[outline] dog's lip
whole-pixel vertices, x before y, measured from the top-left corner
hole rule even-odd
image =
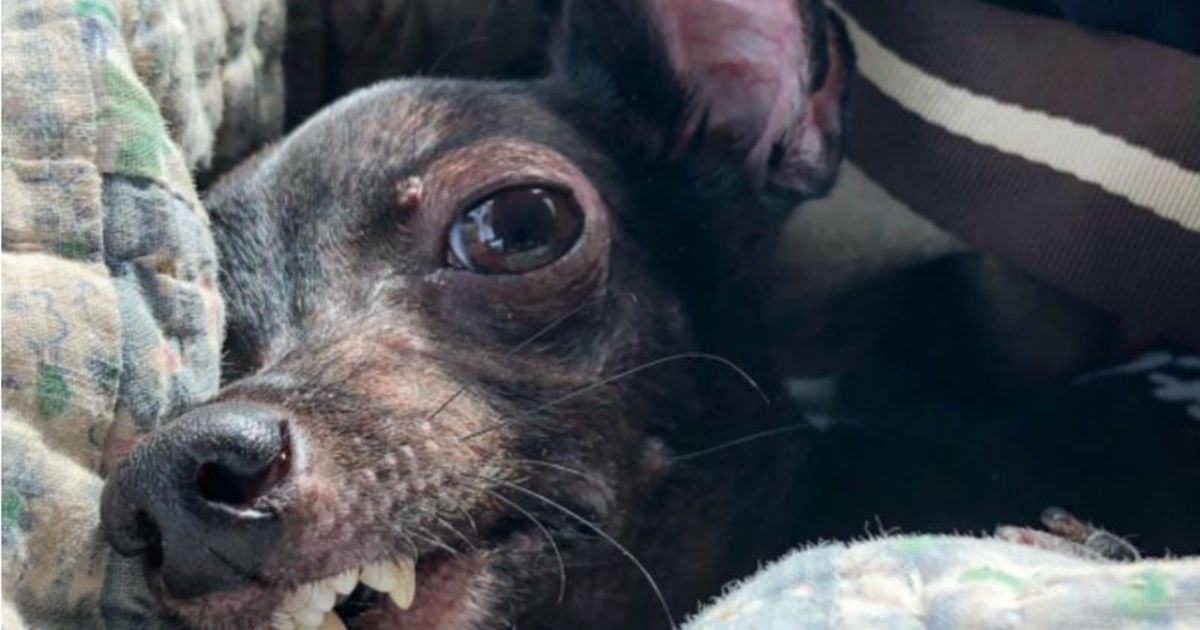
[[[387,594],[358,585],[350,596],[339,597],[331,612],[348,628],[359,630],[459,628],[470,616],[479,614],[478,583],[497,557],[540,550],[547,544],[532,525],[506,533],[488,546],[459,551],[438,550],[421,554],[415,564],[415,591],[411,603],[403,609]],[[368,608],[360,608],[364,591],[369,592]],[[281,598],[285,600],[292,589],[280,589]],[[313,581],[329,580],[336,572]],[[270,624],[278,621],[273,614]]]
[[[340,594],[331,610],[345,626],[354,630],[417,629],[458,628],[457,624],[443,623],[438,620],[452,620],[469,612],[473,582],[487,570],[492,555],[505,552],[509,546],[517,549],[523,544],[514,540],[493,548],[452,554],[438,550],[422,556],[416,563],[416,593],[408,610],[401,610],[386,593],[377,593],[371,600],[370,607],[350,615],[345,608],[348,597]],[[241,587],[195,599],[182,600],[172,597],[162,584],[161,575],[148,575],[151,593],[168,609],[202,628],[214,623],[264,630],[270,628],[315,629],[319,626],[301,625],[294,619],[281,620],[276,613],[292,592],[305,585],[329,579],[335,573],[291,586],[254,581]],[[215,618],[214,611],[225,611]],[[365,585],[359,583],[356,592]]]
[[[474,572],[459,570],[459,579],[449,586],[434,582],[432,578],[447,564],[470,567],[464,556],[455,556],[445,552],[433,552],[416,562],[402,557],[398,560],[385,559],[289,589],[270,616],[270,627],[284,629],[335,628],[347,625],[357,628],[396,627],[396,622],[381,626],[372,622],[373,618],[395,619],[408,617],[425,618],[441,616],[453,611],[430,609],[447,599],[439,591],[464,589],[460,584],[470,583]],[[414,627],[410,622],[399,627]],[[429,627],[426,622],[415,627]]]
[[[495,562],[514,555],[540,552],[549,544],[532,523],[488,534],[472,548],[447,550],[436,547],[420,550],[416,560],[416,593],[410,608],[402,611],[385,593],[375,598],[370,608],[341,621],[352,630],[379,630],[395,628],[458,628],[464,619],[481,612],[478,598],[484,595],[482,579]],[[165,606],[188,618],[212,623],[212,610],[237,611],[231,615],[250,628],[273,628],[273,614],[290,594],[302,585],[318,582],[370,563],[340,566],[337,571],[322,571],[322,574],[278,581],[255,578],[249,584],[194,600],[180,600],[172,597],[162,586],[161,575],[148,568],[147,576],[153,593]],[[381,554],[374,562],[392,559],[394,554]],[[347,598],[341,595],[333,609],[344,604]],[[296,630],[305,626],[295,625]]]

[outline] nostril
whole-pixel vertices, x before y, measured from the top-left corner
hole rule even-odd
[[[138,540],[142,541],[148,546],[155,544],[160,540],[160,533],[158,528],[154,521],[146,512],[140,510],[135,513],[133,524],[133,531],[134,535]]]
[[[101,501],[102,528],[106,538],[119,553],[129,556],[140,554],[157,545],[161,539],[161,531],[152,517],[133,503],[127,500],[119,488],[110,482],[104,489]]]
[[[198,467],[195,480],[198,494],[207,502],[235,507],[247,507],[276,487],[291,471],[291,452],[286,423],[280,423],[280,438],[281,448],[275,456],[266,462],[248,462],[243,460],[206,462]]]
[[[149,515],[143,512],[139,512],[137,516],[138,518],[138,527],[145,526],[148,535],[145,539],[146,545],[141,552],[143,555],[148,566],[155,568],[160,568],[163,564],[163,549],[161,533]]]

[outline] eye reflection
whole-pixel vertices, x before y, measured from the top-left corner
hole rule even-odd
[[[448,236],[448,262],[453,266],[481,273],[496,274],[511,274],[527,272],[547,265],[562,257],[578,240],[582,232],[584,215],[574,197],[567,191],[542,187],[522,187],[502,190],[462,212],[451,227]]]

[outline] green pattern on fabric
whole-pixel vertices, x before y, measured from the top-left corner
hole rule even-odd
[[[55,245],[55,252],[62,257],[74,260],[87,260],[90,258],[92,249],[87,243],[80,239],[76,238],[71,240],[61,242]]]
[[[10,528],[19,527],[24,516],[25,510],[24,499],[17,491],[10,488],[5,488],[0,499],[0,522],[2,527],[6,530]]]
[[[103,70],[103,77],[106,90],[106,100],[99,113],[100,122],[120,128],[120,143],[116,150],[115,167],[119,173],[143,176],[160,180],[162,173],[161,155],[168,149],[169,137],[158,107],[147,90],[115,65],[106,64]]]
[[[0,0],[3,7],[3,144],[4,296],[4,323],[5,338],[2,515],[5,630],[61,628],[165,630],[178,624],[163,617],[141,574],[141,561],[114,556],[98,527],[102,472],[114,464],[118,448],[108,449],[107,440],[132,441],[218,391],[224,313],[219,304],[216,249],[192,180],[192,171],[232,163],[278,137],[283,126],[282,56],[286,30],[286,0]],[[153,359],[157,347],[185,348],[168,364]],[[142,273],[146,261],[166,277]]]
[[[1123,613],[1139,617],[1143,617],[1164,613],[1168,598],[1168,591],[1164,577],[1160,572],[1152,569],[1137,574],[1132,584],[1123,587],[1117,594],[1117,606]]]
[[[75,6],[75,11],[78,16],[83,17],[94,17],[99,18],[107,22],[113,27],[119,29],[119,20],[116,12],[112,5],[104,0],[77,0]]]
[[[962,573],[959,578],[959,583],[986,582],[995,582],[1003,584],[1017,591],[1021,590],[1024,585],[1023,581],[1016,576],[989,566],[983,566],[970,569]]]
[[[36,393],[38,410],[42,417],[48,419],[53,419],[62,415],[66,410],[71,397],[71,392],[61,366],[43,364],[39,366]]]

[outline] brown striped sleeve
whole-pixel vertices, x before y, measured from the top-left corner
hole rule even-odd
[[[899,200],[977,248],[1000,257],[1084,299],[1183,342],[1200,346],[1200,58],[1130,38],[1086,32],[1066,24],[999,9],[968,0],[909,0],[903,3],[868,0],[842,0],[834,5],[844,16],[859,53],[861,77],[854,104],[856,126],[848,154],[869,176]]]

